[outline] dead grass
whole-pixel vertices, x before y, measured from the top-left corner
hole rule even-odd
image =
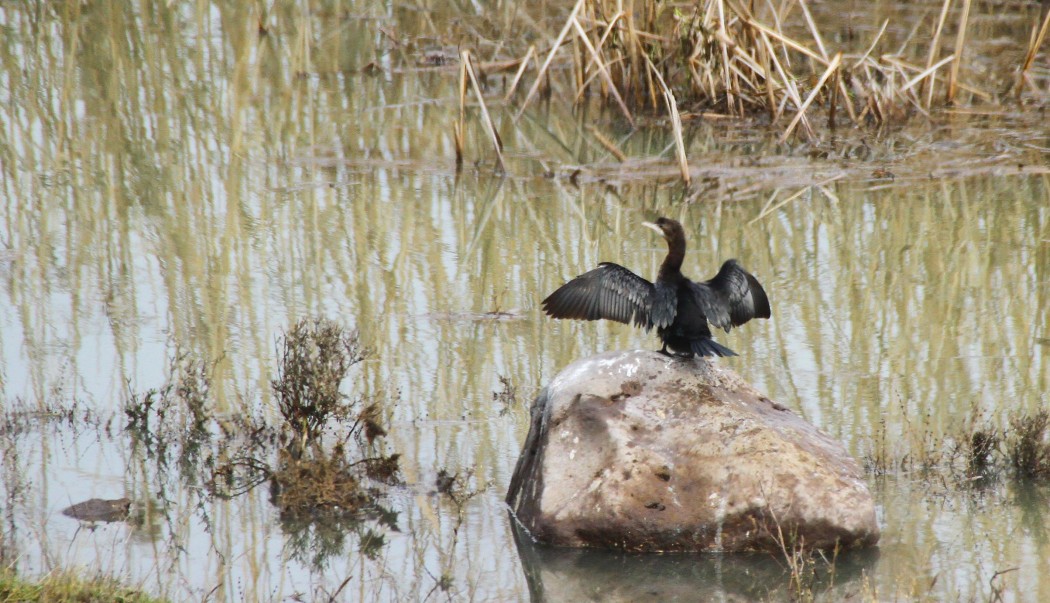
[[[532,45],[521,49],[521,59],[506,63],[517,68],[504,99],[513,99],[523,82],[532,81],[519,100],[518,117],[542,90],[557,87],[561,96],[579,103],[588,98],[602,98],[633,127],[639,113],[664,113],[675,132],[677,162],[686,164],[679,133],[681,119],[703,114],[745,118],[764,116],[780,131],[781,142],[796,135],[808,141],[818,138],[816,117],[822,109],[827,126],[854,124],[879,126],[900,122],[917,113],[928,115],[940,98],[945,105],[959,102],[960,90],[987,100],[991,95],[962,82],[961,67],[970,21],[970,2],[945,0],[938,15],[918,24],[901,47],[887,52],[881,48],[888,20],[860,52],[832,47],[822,33],[805,0],[783,3],[706,0],[684,4],[655,1],[577,0],[557,32],[549,32],[550,46],[544,51]],[[1027,72],[1045,39],[1050,18],[1034,23],[1024,65],[1018,65],[1017,93],[1025,86]],[[950,16],[955,16],[953,51],[942,50],[945,27]],[[464,52],[460,88],[461,102],[465,96],[467,73],[475,69]],[[471,77],[485,116],[486,130],[493,132],[476,79]],[[462,118],[457,133],[457,150],[462,151]],[[560,85],[555,73],[568,75]],[[499,153],[503,145],[493,136]],[[918,55],[926,60],[905,60]],[[688,181],[688,168],[681,172]]]
[[[965,39],[969,10],[961,11],[955,54],[939,57],[939,45],[931,44],[925,65],[912,65],[895,55],[875,54],[881,31],[862,55],[829,49],[804,0],[797,3],[810,36],[805,40],[787,35],[781,15],[787,5],[775,10],[768,4],[705,0],[689,6],[650,0],[628,4],[611,0],[579,0],[569,15],[521,104],[526,107],[556,59],[571,60],[577,100],[593,94],[614,104],[631,124],[636,111],[659,112],[670,94],[679,106],[743,117],[767,115],[774,124],[781,123],[783,140],[797,131],[806,139],[815,138],[812,109],[820,106],[828,111],[828,123],[833,126],[843,117],[856,124],[880,124],[901,119],[914,112],[927,112],[932,106],[932,92],[941,88],[948,103],[953,101],[960,86],[958,57]],[[574,43],[582,46],[587,52],[568,53]],[[676,108],[664,107],[673,122]],[[950,65],[950,76],[939,73]]]
[[[876,474],[899,472],[939,473],[952,478],[945,482],[963,485],[1008,476],[1025,483],[1041,482],[1050,478],[1050,412],[1042,408],[1032,412],[1014,412],[1003,421],[993,421],[974,407],[961,424],[945,433],[932,428],[928,416],[916,423],[906,418],[903,434],[889,435],[883,422],[876,431],[864,460],[867,470]]]
[[[828,550],[815,549],[806,545],[805,540],[791,529],[785,530],[770,506],[768,512],[770,525],[762,526],[779,549],[780,558],[786,565],[789,575],[787,586],[789,595],[792,601],[813,601],[822,595],[833,592],[835,588],[836,564],[839,557],[840,549],[838,545]]]
[[[329,453],[319,452],[307,459],[295,458],[282,449],[278,466],[271,476],[275,504],[280,510],[282,519],[297,520],[327,516],[356,515],[374,499],[362,485],[357,471],[348,463],[342,449],[337,449]]]
[[[498,171],[505,171],[506,152],[496,124],[493,102],[511,103],[516,121],[539,99],[582,105],[596,99],[617,113],[632,130],[639,125],[665,125],[673,135],[673,152],[679,178],[687,184],[700,178],[687,153],[690,120],[741,119],[769,126],[780,143],[820,144],[841,127],[876,133],[918,117],[977,101],[985,103],[1001,98],[1000,91],[984,91],[965,79],[987,63],[968,46],[971,16],[970,0],[943,0],[939,10],[923,14],[902,41],[887,19],[869,40],[829,41],[840,37],[824,35],[806,0],[790,0],[784,3],[701,0],[695,3],[670,3],[653,0],[577,0],[564,18],[545,22],[530,21],[529,44],[514,45],[517,32],[504,32],[506,39],[488,40],[503,56],[480,61],[481,51],[463,50],[460,54],[459,86],[460,114],[452,128],[457,166],[462,167],[465,151],[468,87]],[[1050,27],[1050,18],[1038,18],[1033,24],[1027,52],[1008,91],[1040,93],[1043,80],[1033,65]],[[623,164],[631,161],[613,136],[587,124],[593,140]],[[489,74],[506,72],[498,97],[484,98]],[[964,51],[978,66],[969,70],[964,63]]]
[[[549,95],[578,105],[594,97],[603,100],[633,128],[641,115],[663,115],[675,134],[677,163],[687,165],[680,134],[681,123],[703,116],[767,119],[783,141],[795,136],[811,142],[825,136],[818,126],[884,126],[900,123],[915,115],[927,115],[941,107],[997,97],[996,92],[983,90],[965,81],[964,56],[971,24],[970,0],[944,0],[939,10],[925,14],[903,41],[888,41],[887,20],[869,40],[851,41],[849,46],[836,48],[811,12],[807,0],[780,3],[701,0],[695,3],[670,3],[653,0],[578,0],[554,29],[530,31],[548,44],[515,46],[515,32],[505,32],[506,59],[478,62],[471,51],[460,52],[460,117],[453,131],[458,164],[462,164],[467,87],[473,88],[486,136],[491,140],[499,166],[503,170],[503,146],[482,93],[486,72],[506,71],[511,81],[499,92],[504,101],[515,103],[517,119],[537,98]],[[1017,66],[1016,95],[1032,87],[1031,68],[1050,28],[1050,17],[1035,20],[1023,63]],[[689,180],[689,169],[681,168],[682,178]]]

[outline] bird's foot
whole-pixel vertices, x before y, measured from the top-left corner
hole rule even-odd
[[[665,344],[660,350],[657,350],[657,353],[659,353],[670,358],[683,359],[690,359],[694,358],[694,354],[691,352],[674,352],[668,351]]]

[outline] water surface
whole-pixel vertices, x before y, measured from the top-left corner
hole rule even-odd
[[[610,599],[789,598],[785,563],[769,557],[637,556],[536,549],[516,539],[502,501],[527,425],[527,404],[558,370],[575,359],[610,349],[656,348],[656,338],[623,325],[550,321],[538,310],[539,300],[570,277],[610,259],[651,277],[664,255],[663,243],[639,223],[660,214],[683,220],[691,235],[685,273],[703,279],[734,256],[763,280],[775,315],[720,338],[741,356],[720,361],[843,442],[858,459],[915,454],[928,438],[949,438],[977,411],[1001,423],[1008,413],[1045,408],[1050,384],[1050,212],[1046,126],[1037,95],[1020,107],[946,111],[890,131],[845,131],[815,143],[776,143],[776,132],[761,125],[698,121],[689,126],[693,188],[679,184],[669,135],[660,126],[628,131],[615,113],[588,102],[575,111],[561,99],[533,103],[520,119],[498,102],[505,76],[490,74],[490,102],[506,148],[508,169],[499,174],[475,110],[469,114],[465,168],[456,172],[452,127],[459,115],[457,45],[469,45],[484,59],[515,56],[495,32],[558,30],[563,7],[432,8],[395,4],[277,4],[266,15],[236,2],[179,6],[67,5],[2,8],[0,103],[0,382],[9,418],[0,436],[3,464],[0,557],[28,575],[68,566],[106,573],[171,599],[522,600]],[[264,487],[228,501],[209,496],[186,466],[161,466],[123,432],[123,407],[133,396],[165,384],[186,357],[208,367],[211,403],[220,417],[247,413],[277,419],[270,384],[276,365],[275,341],[296,319],[325,315],[355,329],[375,354],[351,373],[347,393],[391,402],[389,448],[402,454],[403,483],[386,501],[400,515],[377,552],[363,550],[359,535],[293,530],[281,523]],[[884,534],[878,551],[840,560],[837,576],[816,583],[824,598],[983,600],[1000,587],[1008,600],[1048,600],[1047,489],[1004,479],[968,489],[934,473],[896,469],[869,477]],[[83,527],[59,511],[81,499],[125,497],[134,500],[132,521]],[[976,19],[972,39],[994,47],[1005,35],[1024,47],[1032,17],[1023,6],[997,20]],[[434,490],[441,469],[465,476],[473,496],[460,507]],[[862,18],[852,8],[827,27],[875,32],[894,2]],[[622,165],[588,134],[591,125],[618,139],[631,158]],[[971,78],[990,71],[975,58]],[[907,37],[895,21],[888,36]]]

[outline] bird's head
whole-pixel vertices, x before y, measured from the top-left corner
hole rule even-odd
[[[643,222],[642,225],[652,229],[668,240],[676,237],[680,237],[684,236],[684,231],[681,225],[678,221],[664,217],[660,217],[654,222]]]

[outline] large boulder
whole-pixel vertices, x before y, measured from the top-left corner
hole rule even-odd
[[[614,548],[632,551],[781,551],[781,545],[824,548],[874,545],[879,537],[874,504],[859,467],[840,444],[781,405],[763,396],[733,371],[702,358],[687,360],[639,350],[607,353],[573,363],[558,375],[533,403],[531,427],[506,496],[516,518],[536,541],[557,546]]]

